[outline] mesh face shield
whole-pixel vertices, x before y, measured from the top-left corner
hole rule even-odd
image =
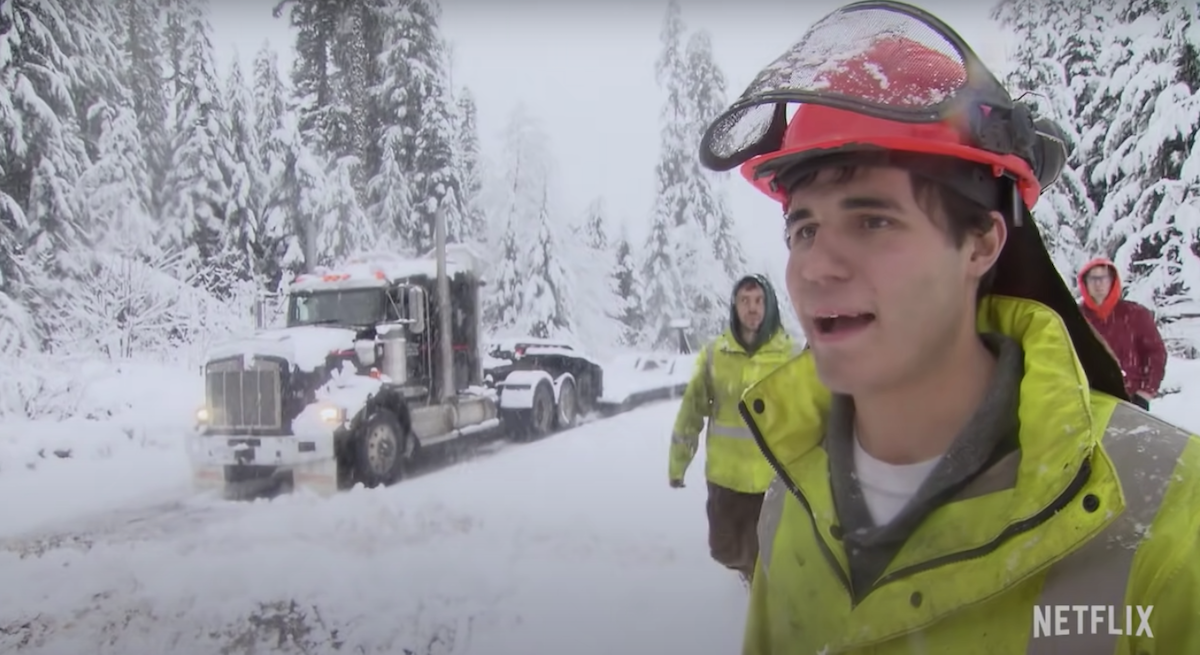
[[[1047,122],[1037,123],[1024,105],[1016,103],[956,32],[932,15],[916,7],[886,0],[867,0],[842,7],[817,22],[795,44],[760,71],[737,100],[709,126],[701,141],[700,160],[708,168],[722,172],[774,153],[784,154],[813,139],[813,134],[802,134],[803,126],[788,126],[788,104],[820,105],[886,121],[912,125],[947,125],[960,135],[960,145],[1008,159],[998,167],[1025,186],[1025,204],[1030,207],[1039,190],[1056,180],[1065,159],[1061,134]],[[952,152],[931,152],[954,156]]]

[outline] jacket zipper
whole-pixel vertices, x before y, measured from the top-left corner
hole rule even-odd
[[[777,459],[766,445],[763,437],[752,417],[745,401],[740,401],[739,406],[739,411],[752,434],[760,450],[778,477],[804,508],[810,519],[817,542],[828,563],[836,574],[850,598],[852,610],[859,602],[854,593],[848,576],[820,533],[818,525],[810,504],[803,494],[786,473]]]
[[[837,575],[851,599],[851,610],[873,591],[884,585],[945,565],[982,558],[999,548],[1005,542],[1039,526],[1063,509],[1078,495],[1090,477],[1091,469],[1090,456],[1084,458],[1076,475],[1059,496],[1032,517],[1010,524],[993,540],[976,548],[949,554],[903,568],[881,577],[860,595],[855,593],[848,576],[820,533],[812,507],[798,487],[786,473],[778,460],[769,449],[748,408],[744,401],[739,403],[739,411],[752,434],[760,450],[776,474],[809,515],[818,544],[826,559]]]

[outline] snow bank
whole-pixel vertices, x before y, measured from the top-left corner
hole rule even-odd
[[[12,419],[0,422],[0,498],[10,499],[0,505],[0,536],[13,535],[36,527],[135,502],[151,502],[166,493],[186,494],[190,485],[183,439],[203,398],[203,383],[199,374],[180,367],[134,362],[120,363],[82,362],[70,373],[77,384],[72,402],[77,415],[63,420],[34,420]]]
[[[618,356],[604,366],[604,384],[602,402],[616,404],[622,403],[637,395],[655,391],[685,386],[689,381],[694,370],[697,355],[691,354],[631,353]]]
[[[1160,391],[1165,394],[1151,403],[1151,412],[1169,422],[1200,435],[1200,360],[1193,360],[1170,358],[1167,365],[1165,377]]]

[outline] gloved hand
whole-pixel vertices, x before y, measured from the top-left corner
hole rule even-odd
[[[684,488],[685,486],[683,479],[671,479],[670,482],[670,488]]]

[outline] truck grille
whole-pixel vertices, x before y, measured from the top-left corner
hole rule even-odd
[[[263,429],[278,429],[282,427],[281,412],[281,364],[269,360],[253,359],[248,364],[241,357],[209,363],[206,368],[206,392],[210,413],[210,426],[217,428],[240,429],[256,428]]]

